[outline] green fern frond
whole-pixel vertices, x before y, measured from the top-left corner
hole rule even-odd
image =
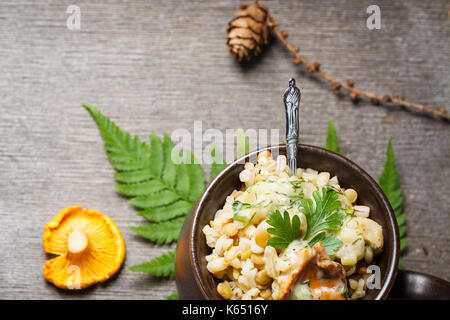
[[[172,292],[167,298],[167,300],[179,300],[179,296],[177,292]]]
[[[403,200],[401,183],[398,174],[396,167],[394,151],[391,140],[390,139],[387,146],[386,159],[385,165],[381,175],[379,179],[379,184],[382,189],[386,195],[394,211],[397,221],[399,227],[400,237],[400,251],[404,251],[407,245],[406,228],[406,217],[403,211]]]
[[[160,244],[168,244],[178,240],[179,234],[184,221],[184,217],[180,217],[172,220],[158,223],[153,223],[141,226],[135,227],[129,227],[130,230],[147,239],[153,242]]]
[[[238,129],[237,132],[237,156],[240,157],[249,153],[250,151],[250,145],[243,129]]]
[[[132,271],[138,272],[142,272],[150,274],[154,276],[161,277],[173,277],[175,273],[175,255],[174,251],[170,251],[147,262],[129,267],[128,269]]]
[[[108,156],[115,169],[119,171],[127,171],[143,169],[148,167],[150,151],[149,146],[145,143],[141,142],[137,136],[133,138],[126,132],[121,129],[113,122],[108,118],[104,116],[94,107],[84,103],[84,106],[91,114],[96,122],[104,141]]]
[[[132,171],[130,171],[118,172],[114,174],[114,178],[119,182],[124,183],[135,183],[144,181],[152,179],[153,176],[150,170],[146,168],[142,169],[140,169]]]
[[[129,200],[129,203],[141,209],[154,208],[167,205],[172,203],[182,198],[180,195],[173,191],[167,189],[160,191],[138,196]]]
[[[150,145],[140,141],[138,137],[132,137],[104,115],[95,107],[85,104],[84,106],[91,114],[96,122],[104,142],[108,157],[116,171],[115,178],[119,183],[115,185],[117,191],[130,198],[129,202],[137,208],[144,209],[140,215],[154,222],[164,222],[187,214],[203,191],[205,186],[205,177],[203,169],[199,164],[195,163],[195,159],[191,152],[184,151],[189,163],[175,164],[172,160],[172,153],[179,155],[174,149],[174,145],[169,136],[165,133],[162,141],[154,132],[150,133]]]
[[[205,182],[206,180],[204,171],[201,165],[197,163],[192,153],[186,150],[186,162],[185,166],[189,177],[189,191],[188,198],[191,202],[195,203],[203,192],[205,187]]]
[[[174,148],[174,144],[168,135],[165,132],[162,145],[162,151],[164,162],[164,170],[162,173],[161,178],[165,183],[173,188],[175,187],[176,183],[177,174],[176,173],[176,167],[172,159],[172,152]]]
[[[328,120],[328,132],[325,147],[325,149],[335,152],[339,154],[342,154],[339,146],[337,134],[332,121],[330,117]]]
[[[226,167],[226,164],[223,158],[223,154],[219,151],[214,143],[212,143],[211,146],[211,153],[212,163],[210,173],[210,181],[212,181],[217,174],[224,168]]]
[[[182,201],[177,201],[165,206],[161,207],[153,208],[149,208],[141,211],[137,214],[153,222],[159,222],[166,221],[170,219],[182,216],[191,209],[192,205],[191,203],[181,200]]]
[[[126,196],[138,196],[145,195],[158,192],[164,190],[165,186],[162,182],[156,179],[149,180],[140,182],[124,184],[116,184],[115,186],[116,190]]]
[[[240,157],[249,153],[250,151],[250,146],[247,138],[243,129],[238,129],[237,132],[237,156]]]

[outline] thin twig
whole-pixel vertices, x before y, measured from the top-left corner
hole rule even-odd
[[[315,74],[329,82],[333,90],[343,89],[349,92],[350,99],[353,101],[357,100],[359,96],[363,96],[369,99],[374,104],[382,103],[391,106],[403,107],[421,112],[425,114],[436,116],[450,121],[450,116],[446,111],[444,107],[437,108],[437,109],[420,104],[418,104],[406,101],[400,96],[394,98],[387,95],[381,96],[358,89],[354,88],[354,83],[351,79],[344,83],[340,82],[320,70],[320,64],[316,62],[312,64],[307,61],[304,57],[299,54],[299,47],[290,43],[286,40],[288,32],[279,30],[278,25],[274,18],[270,14],[268,18],[271,28],[278,38],[283,44],[295,57],[293,61],[294,65],[299,65],[304,64],[308,73]]]

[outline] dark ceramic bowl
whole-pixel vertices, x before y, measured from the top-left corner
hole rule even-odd
[[[176,259],[176,282],[179,295],[181,299],[222,299],[216,290],[218,282],[207,270],[205,256],[211,253],[211,249],[206,244],[206,239],[201,229],[212,220],[217,210],[223,207],[226,197],[235,189],[240,189],[242,184],[239,179],[239,174],[243,169],[245,161],[256,159],[256,154],[264,150],[268,150],[275,154],[286,154],[286,145],[279,145],[266,148],[253,152],[235,161],[222,170],[209,185],[186,220],[180,235],[177,248]],[[383,228],[384,244],[383,252],[376,257],[376,263],[381,269],[381,289],[368,290],[364,299],[386,299],[393,285],[397,273],[399,256],[399,234],[395,216],[388,200],[376,182],[363,170],[353,162],[342,156],[319,147],[304,145],[299,145],[298,162],[302,168],[310,168],[320,171],[326,171],[338,177],[340,185],[345,188],[354,188],[358,193],[358,204],[366,205],[371,208],[371,218],[380,224]]]

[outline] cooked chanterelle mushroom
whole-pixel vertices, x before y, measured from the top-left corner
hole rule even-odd
[[[76,206],[65,208],[60,212],[44,227],[43,248],[47,252],[58,256],[46,262],[43,270],[44,278],[58,287],[68,289],[81,289],[98,282],[103,282],[115,274],[122,264],[125,254],[125,243],[117,226],[109,217],[96,211]]]
[[[273,286],[276,299],[311,300],[309,299],[322,300],[345,300],[345,296],[346,280],[344,267],[340,264],[329,259],[328,255],[321,242],[316,243],[312,249],[298,240],[291,244],[280,258],[283,261],[290,261],[293,263],[286,270],[278,275],[277,281]]]

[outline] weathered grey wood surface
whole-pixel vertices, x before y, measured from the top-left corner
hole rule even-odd
[[[150,129],[159,134],[181,128],[193,131],[193,120],[203,120],[203,128],[279,128],[283,134],[284,123],[281,95],[289,77],[295,76],[303,92],[301,127],[303,143],[324,145],[328,117],[334,120],[344,154],[358,163],[377,179],[382,170],[387,140],[392,137],[403,185],[408,229],[409,249],[404,259],[404,268],[428,273],[450,280],[449,198],[450,176],[450,127],[448,123],[385,107],[376,107],[364,102],[355,106],[345,98],[338,97],[323,83],[310,78],[292,64],[290,54],[275,40],[259,62],[243,69],[229,55],[224,39],[227,24],[238,7],[239,1],[102,1],[39,1],[9,0],[0,2],[0,137],[0,298],[27,299],[82,298],[163,299],[175,288],[173,281],[163,281],[123,269],[112,281],[75,294],[59,290],[44,281],[41,268],[48,257],[42,250],[41,238],[44,225],[62,208],[72,205],[81,205],[109,214],[123,231],[128,250],[125,267],[148,260],[166,250],[166,246],[152,245],[133,235],[126,227],[143,223],[134,210],[113,188],[113,170],[106,157],[96,125],[81,104],[85,102],[95,105],[123,128],[147,140]],[[382,29],[370,32],[366,27],[366,7],[373,2],[356,0],[336,1],[264,1],[281,26],[289,31],[289,39],[300,46],[304,55],[311,60],[321,62],[324,70],[342,80],[353,78],[358,87],[382,94],[402,94],[410,100],[435,106],[447,106],[450,99],[450,3],[446,1],[375,1],[381,7]],[[66,28],[67,8],[71,3],[81,7],[81,31],[71,31]]]

